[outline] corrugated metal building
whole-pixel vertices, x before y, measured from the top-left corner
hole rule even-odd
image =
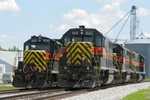
[[[146,70],[145,68],[146,72],[146,77],[150,77],[150,38],[146,36],[142,33],[143,34],[141,34],[135,39],[131,40],[126,43],[125,42],[125,47],[127,47],[127,48],[135,51],[142,54],[144,57],[145,55],[145,64]]]

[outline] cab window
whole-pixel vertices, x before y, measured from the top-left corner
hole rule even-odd
[[[25,50],[29,50],[29,45],[26,45],[25,48]]]
[[[92,42],[93,44],[93,37],[89,36],[91,37],[84,37],[83,41],[86,42]]]
[[[96,38],[95,42],[96,46],[101,46],[102,45],[102,41],[100,37],[96,37]]]
[[[82,41],[82,38],[80,37],[72,37],[72,42],[78,42]]]
[[[67,43],[70,42],[70,38],[69,37],[65,37],[64,40],[64,45],[67,46]]]

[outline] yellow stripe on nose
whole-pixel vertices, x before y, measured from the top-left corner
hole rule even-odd
[[[27,51],[25,51],[24,54],[24,62],[23,60],[24,67],[25,69],[28,65],[32,64],[36,66],[34,67],[36,67],[40,70],[46,70],[47,68],[46,57],[46,53],[41,51],[29,50]]]
[[[91,63],[92,51],[91,53],[92,44],[89,42],[69,42],[67,45],[67,53],[66,57],[67,61],[66,62],[67,64],[71,61],[73,65],[81,65],[82,63],[82,58],[86,58],[87,59],[89,63]]]

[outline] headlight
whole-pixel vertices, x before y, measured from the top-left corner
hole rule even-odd
[[[41,72],[41,70],[38,71]]]
[[[22,72],[22,69],[19,69],[19,72]]]
[[[88,70],[91,68],[88,66],[87,69]]]
[[[67,69],[66,65],[64,68],[65,69]]]

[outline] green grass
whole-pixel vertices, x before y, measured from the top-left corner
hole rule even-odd
[[[0,90],[7,90],[18,89],[16,88],[12,86],[11,87],[11,83],[0,83]]]
[[[0,86],[0,90],[7,90],[18,89],[12,86]]]
[[[146,81],[150,81],[150,77],[146,77],[145,79]]]
[[[140,91],[132,93],[133,94],[130,94],[123,98],[123,100],[150,100],[150,86],[149,88],[140,90]]]
[[[11,85],[13,83],[0,83],[0,87],[2,85]]]

